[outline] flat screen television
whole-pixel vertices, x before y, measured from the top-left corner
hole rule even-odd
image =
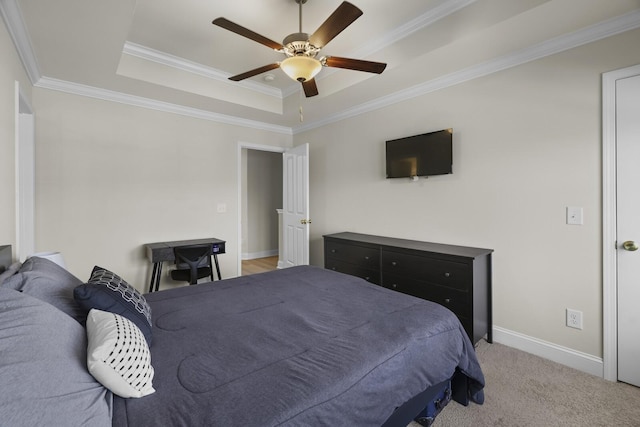
[[[438,131],[386,141],[386,178],[398,178],[452,174],[452,128]]]

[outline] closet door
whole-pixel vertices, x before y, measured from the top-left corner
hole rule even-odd
[[[618,287],[618,380],[640,387],[640,340],[637,335],[640,328],[640,249],[640,193],[637,188],[640,181],[640,75],[621,79],[616,82],[616,140],[617,174],[617,265]]]

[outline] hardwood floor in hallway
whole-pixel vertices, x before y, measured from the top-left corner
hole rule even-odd
[[[277,270],[278,256],[274,256],[270,257],[247,260],[242,260],[242,274],[243,276],[265,272],[275,270]]]

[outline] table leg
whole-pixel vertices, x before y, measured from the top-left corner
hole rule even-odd
[[[152,274],[149,287],[149,291],[147,292],[153,292],[156,279],[157,276],[159,276],[158,271],[158,267],[160,263],[154,263],[153,265]]]
[[[221,280],[221,276],[220,269],[218,261],[217,254],[213,254],[214,259],[216,268],[217,276],[218,276],[218,280]]]
[[[158,267],[157,272],[155,283],[155,291],[158,291],[160,282],[162,267],[162,262],[158,262],[160,263],[157,263]]]

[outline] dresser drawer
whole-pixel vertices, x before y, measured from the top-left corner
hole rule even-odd
[[[382,250],[382,268],[385,273],[389,273],[395,275],[414,278],[443,286],[465,291],[470,290],[472,282],[472,269],[468,264],[421,256],[387,250]]]
[[[392,289],[424,299],[438,303],[446,307],[460,317],[471,317],[471,313],[469,313],[471,307],[469,293],[453,289],[448,287],[436,286],[432,284],[400,276],[384,274],[382,286]]]
[[[327,258],[325,261],[325,268],[331,270],[351,275],[362,278],[372,283],[380,285],[380,275],[379,270],[360,266],[353,264],[343,262],[334,258]]]
[[[326,242],[325,253],[327,258],[336,258],[343,262],[354,264],[363,267],[373,268],[379,271],[380,252],[379,248],[362,246],[328,240]]]

